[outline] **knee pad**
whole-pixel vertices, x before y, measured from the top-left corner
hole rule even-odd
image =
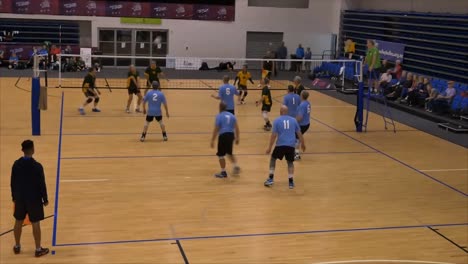
[[[94,99],[94,102],[97,103],[100,101],[100,97],[98,97]]]
[[[219,161],[220,160],[224,160],[225,158],[225,156],[218,156]]]
[[[294,167],[294,163],[291,161],[287,161],[287,164],[288,168],[293,168]]]
[[[93,100],[93,98],[87,98],[86,102],[89,103],[91,103]]]
[[[264,119],[268,119],[268,112],[264,111],[263,110],[262,115]]]

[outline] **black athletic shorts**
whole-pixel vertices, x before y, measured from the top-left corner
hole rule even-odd
[[[238,85],[239,90],[243,91],[247,91],[247,86],[243,85],[238,84],[240,85]]]
[[[84,92],[85,97],[93,97],[93,98],[97,96],[93,93],[93,92],[88,89],[88,90],[85,91],[87,92]]]
[[[272,105],[270,104],[271,105],[262,104],[262,110],[261,108],[262,112],[264,111],[269,112],[271,111],[271,109]]]
[[[35,202],[15,201],[15,203],[14,216],[16,220],[24,220],[26,216],[27,213],[29,217],[30,222],[36,222],[40,221],[44,219],[44,212],[43,205],[42,201]]]
[[[219,157],[222,157],[226,155],[232,155],[233,151],[233,142],[234,144],[235,137],[234,133],[233,133],[227,132],[229,133],[224,133],[218,136],[218,150],[216,155]]]
[[[146,117],[146,121],[148,122],[152,122],[154,118],[157,122],[159,122],[163,119],[162,116],[151,116],[147,115]]]
[[[282,160],[284,156],[286,160],[292,162],[294,162],[295,153],[295,149],[294,147],[286,146],[276,146],[272,154],[272,158]]]
[[[130,95],[133,94],[137,95],[137,94],[141,93],[139,88],[133,87],[126,89],[128,90],[128,94]]]
[[[225,110],[228,112],[234,115],[235,115],[235,110]]]
[[[307,132],[310,126],[310,124],[304,126],[300,126],[301,134],[304,135],[305,133],[306,132]],[[296,139],[298,139],[297,133],[296,135]]]

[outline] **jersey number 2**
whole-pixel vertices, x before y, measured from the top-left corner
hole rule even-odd
[[[158,94],[157,96],[157,94],[153,94],[153,98],[152,99],[153,101],[157,101]]]

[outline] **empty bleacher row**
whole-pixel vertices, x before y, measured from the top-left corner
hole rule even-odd
[[[356,58],[366,55],[366,39],[374,39],[395,42],[405,44],[405,50],[403,63],[406,70],[420,74],[464,83],[468,83],[468,15],[457,15],[422,13],[383,12],[358,10],[347,10],[342,13],[341,40],[352,38],[356,43]]]

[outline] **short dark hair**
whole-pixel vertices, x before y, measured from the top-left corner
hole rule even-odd
[[[22,147],[22,151],[26,151],[31,150],[34,148],[34,142],[31,140],[27,140],[23,141],[21,145]]]
[[[227,110],[227,106],[226,103],[222,102],[220,102],[219,106],[220,112],[226,111]]]
[[[294,86],[292,85],[288,85],[288,92],[294,92]]]
[[[305,100],[307,100],[309,96],[309,92],[305,90],[304,89],[301,93],[301,97]]]
[[[157,81],[153,81],[152,84],[152,88],[155,89],[159,89],[160,87],[160,83]]]

